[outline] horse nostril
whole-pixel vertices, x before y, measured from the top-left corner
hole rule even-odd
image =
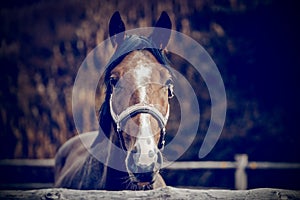
[[[155,156],[155,152],[152,150],[151,149],[148,153],[148,155],[151,159],[152,158]]]
[[[157,158],[156,165],[155,166],[157,170],[160,170],[162,168],[163,164],[163,157],[160,151],[159,150],[157,154]]]

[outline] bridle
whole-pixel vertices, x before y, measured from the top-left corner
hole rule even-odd
[[[122,122],[126,122],[128,119],[133,117],[137,115],[137,114],[144,113],[152,115],[157,121],[159,124],[161,130],[160,134],[160,138],[158,144],[158,149],[163,151],[165,143],[166,127],[165,129],[169,116],[169,103],[167,108],[167,112],[165,116],[153,105],[149,104],[143,104],[141,103],[133,105],[127,108],[119,114],[115,114],[112,104],[112,95],[111,93],[110,100],[110,110],[111,116],[116,125],[116,131],[118,135],[121,145],[124,151],[127,151],[122,134],[121,124]]]

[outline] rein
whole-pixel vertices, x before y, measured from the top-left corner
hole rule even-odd
[[[119,114],[119,115],[114,112],[112,104],[112,95],[111,93],[110,100],[110,110],[111,116],[116,125],[116,129],[122,148],[127,151],[124,142],[124,140],[121,134],[122,132],[121,127],[121,123],[126,121],[130,118],[138,114],[143,113],[149,114],[153,116],[158,122],[161,129],[160,137],[158,145],[158,150],[163,150],[164,148],[165,143],[166,127],[165,129],[169,116],[169,103],[168,105],[167,112],[165,116],[163,116],[161,112],[151,104],[136,104],[131,106],[127,108]]]

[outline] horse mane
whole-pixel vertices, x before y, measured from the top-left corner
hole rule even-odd
[[[150,39],[146,37],[134,35],[126,36],[124,40],[117,48],[106,67],[104,78],[104,82],[106,87],[105,99],[100,109],[99,114],[99,124],[107,138],[111,131],[112,126],[110,122],[112,121],[109,105],[111,90],[112,89],[109,84],[110,73],[126,56],[135,50],[147,50],[152,53],[159,63],[169,71],[172,76],[174,75],[170,69],[169,62],[163,50],[158,48],[156,44]]]

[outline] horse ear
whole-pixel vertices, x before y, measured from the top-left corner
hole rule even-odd
[[[125,27],[124,23],[121,18],[120,14],[117,10],[112,16],[109,23],[109,33],[113,47],[120,44],[124,39],[124,35]]]
[[[164,11],[163,11],[160,16],[157,22],[156,23],[154,30],[150,36],[149,37],[156,45],[162,49],[164,49],[168,43],[170,37],[172,25],[169,15]],[[162,28],[169,29],[169,30],[156,29],[158,28]]]

